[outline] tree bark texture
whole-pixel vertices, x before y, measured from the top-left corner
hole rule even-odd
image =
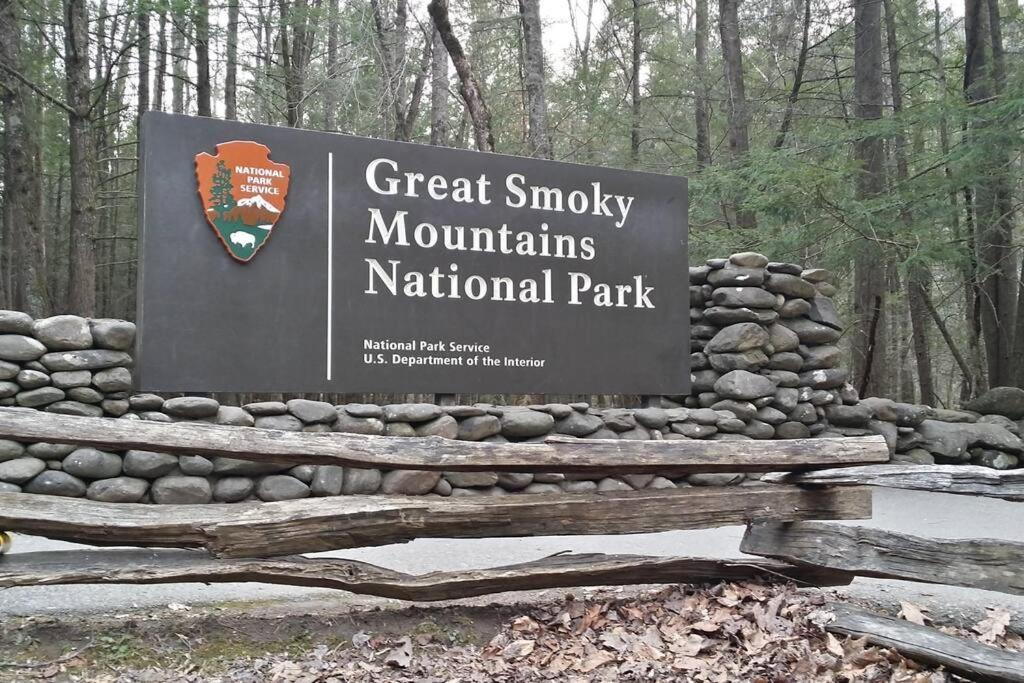
[[[742,46],[739,30],[738,7],[740,0],[719,0],[719,26],[722,48],[724,77],[728,116],[728,133],[730,153],[734,164],[740,165],[745,162],[749,149],[749,123],[743,71]],[[757,228],[755,213],[749,209],[730,207],[730,211],[735,208],[735,219],[738,227],[746,229]]]
[[[526,103],[528,123],[527,154],[538,158],[553,159],[553,154],[551,139],[548,127],[547,103],[544,91],[545,70],[540,13],[540,0],[519,0],[519,8],[523,42],[523,64],[526,95]]]

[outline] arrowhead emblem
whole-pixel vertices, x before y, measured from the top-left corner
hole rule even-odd
[[[204,152],[196,155],[195,164],[199,195],[207,221],[231,257],[242,263],[248,262],[267,241],[283,213],[290,179],[290,169],[288,165],[271,161],[269,147],[253,141],[233,141],[217,144],[216,156]]]

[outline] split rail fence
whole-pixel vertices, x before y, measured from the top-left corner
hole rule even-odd
[[[589,440],[555,437],[539,444],[466,442],[443,439],[290,432],[190,423],[160,423],[54,415],[32,410],[0,408],[0,438],[31,442],[69,443],[118,450],[134,449],[228,457],[261,462],[443,471],[657,473],[668,477],[707,472],[767,472],[755,486],[450,499],[394,496],[343,496],[280,502],[195,505],[114,504],[19,493],[0,494],[0,529],[99,546],[137,546],[141,548],[17,553],[0,557],[0,587],[62,584],[259,582],[333,588],[364,594],[418,601],[446,600],[506,591],[563,587],[765,579],[820,586],[846,585],[859,576],[973,587],[1024,596],[1024,543],[986,539],[934,539],[821,521],[870,519],[872,485],[1024,501],[1024,474],[965,466],[892,466],[882,436],[761,441],[657,441]],[[353,560],[303,557],[305,553],[405,542],[417,538],[463,538],[642,533],[736,525],[748,526],[740,550],[764,559],[729,559],[589,554],[558,555],[505,567],[411,575]],[[838,632],[899,640],[904,651],[971,676],[1024,682],[1024,657],[964,641],[938,659],[927,657],[938,631],[885,622],[883,617],[844,609],[830,627]]]

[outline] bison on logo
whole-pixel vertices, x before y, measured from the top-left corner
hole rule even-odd
[[[250,141],[231,141],[217,145],[216,155],[201,153],[194,158],[199,192],[206,219],[230,255],[240,262],[248,262],[268,239],[284,210],[289,183],[290,170],[288,165],[270,161],[270,149],[262,144]]]

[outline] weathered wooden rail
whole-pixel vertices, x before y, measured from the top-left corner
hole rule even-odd
[[[956,465],[902,465],[886,464],[827,469],[796,473],[771,473],[762,477],[762,481],[769,482],[826,486],[851,486],[866,485],[902,489],[999,498],[1014,501],[1024,501],[1024,469],[1002,471],[980,466]]]
[[[115,450],[139,449],[178,454],[195,454],[291,464],[325,464],[368,468],[461,471],[653,473],[673,475],[708,472],[766,472],[887,462],[889,454],[882,436],[764,441],[713,441],[681,440],[665,441],[589,440],[555,436],[540,444],[472,442],[431,437],[411,438],[332,433],[289,432],[256,428],[193,423],[166,423],[57,415],[30,409],[0,408],[0,438],[31,442],[71,443]]]

